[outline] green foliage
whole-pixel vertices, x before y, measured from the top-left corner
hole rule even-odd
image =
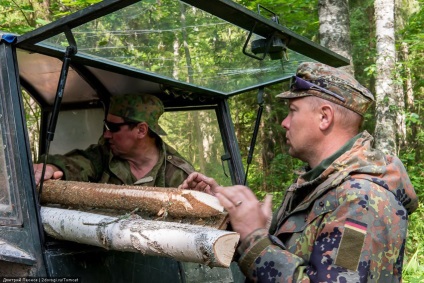
[[[276,210],[282,201],[283,197],[286,190],[290,185],[298,177],[294,172],[295,170],[303,165],[301,161],[292,158],[286,153],[278,153],[274,159],[273,159],[267,176],[263,175],[263,171],[260,173],[251,174],[248,179],[249,181],[249,186],[252,188],[261,188],[261,186],[265,181],[267,190],[254,190],[259,199],[262,199],[265,195],[269,193],[273,195],[273,205]],[[258,172],[258,170],[253,170],[251,171]]]
[[[403,276],[403,282],[412,283],[420,282],[424,282],[424,249],[423,245],[424,241],[424,223],[422,220],[424,216],[424,207],[422,203],[420,203],[419,209],[411,215],[409,219],[407,247],[406,249],[404,265]]]
[[[94,3],[100,2],[100,0],[71,0],[61,1],[53,0],[48,2],[24,0],[0,0],[0,30],[2,31],[20,34],[26,33],[36,28],[44,25],[54,20],[59,19],[64,16],[82,9]],[[50,3],[49,7],[45,7],[46,3]]]
[[[231,185],[231,178],[227,176],[229,172],[226,162],[222,162],[219,157],[225,154],[221,140],[222,140],[219,129],[216,114],[214,110],[201,110],[203,111],[177,112],[166,112],[161,118],[161,125],[167,134],[163,139],[183,156],[191,162],[196,171],[203,172],[209,176],[213,176],[218,183],[222,185]]]
[[[350,7],[351,40],[353,45],[352,48],[352,57],[354,62],[355,72],[355,77],[365,86],[372,90],[373,82],[369,80],[368,72],[375,70],[371,67],[375,62],[375,28],[373,19],[374,13],[374,9],[373,7],[374,1],[370,0],[356,0],[354,1],[349,1]]]
[[[250,1],[243,0],[241,1],[237,1],[251,10],[258,13],[269,19],[271,18],[272,14],[265,9],[272,10],[278,17],[279,23],[293,31],[312,40],[317,41],[318,37],[319,24],[318,17],[318,12],[317,8],[318,4],[318,0],[306,0],[300,1],[290,0],[284,1],[272,0],[258,1],[260,0]],[[258,10],[258,4],[267,9],[260,8]]]
[[[415,113],[411,113],[409,112],[405,114],[406,125],[408,126],[417,125],[421,126],[423,124],[420,118],[419,114]]]

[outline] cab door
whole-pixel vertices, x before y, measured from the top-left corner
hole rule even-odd
[[[12,44],[1,37],[0,42],[0,275],[13,277],[46,276],[46,267],[44,262],[42,244],[43,232],[36,203],[35,185],[32,176],[32,166],[25,121],[23,114],[22,103],[15,50]]]

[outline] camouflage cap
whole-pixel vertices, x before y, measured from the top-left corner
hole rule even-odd
[[[164,108],[162,103],[160,99],[155,96],[147,94],[126,94],[122,95],[112,96],[109,109],[109,114],[115,115],[123,118],[130,121],[142,122],[146,122],[151,130],[160,135],[166,135],[165,131],[159,126],[158,121],[160,117],[164,112]]]
[[[286,99],[310,96],[316,96],[330,101],[345,107],[361,115],[362,116],[373,102],[374,98],[371,92],[360,84],[360,83],[349,74],[339,69],[337,69],[321,63],[309,62],[300,63],[296,73],[296,77],[305,80],[307,85],[314,85],[311,87],[297,87],[293,83],[291,86],[291,90],[277,95],[276,97]]]

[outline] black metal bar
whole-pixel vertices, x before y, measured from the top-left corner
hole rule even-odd
[[[76,50],[74,46],[68,46],[65,53],[62,67],[59,79],[59,81],[56,95],[52,114],[50,120],[49,126],[47,132],[47,140],[52,141],[54,137],[55,130],[61,103],[63,96],[65,86],[68,72],[71,59],[71,57],[75,54]]]
[[[44,161],[41,176],[39,187],[39,201],[40,201],[42,193],[45,171],[46,171],[47,159],[49,151],[50,143],[53,139],[56,126],[60,109],[61,102],[62,100],[66,82],[68,72],[71,59],[71,57],[75,55],[77,51],[77,48],[75,40],[70,29],[65,29],[66,38],[67,38],[69,45],[66,49],[64,56],[62,67],[60,75],[56,94],[52,112],[47,130],[46,143],[46,153],[44,157]]]
[[[279,24],[256,13],[230,0],[201,1],[197,0],[181,0],[189,4],[199,8],[248,31],[252,30],[254,24],[256,23],[255,32],[258,35],[267,38],[273,35],[280,37],[283,41],[287,43],[287,47],[292,50],[302,54],[320,62],[322,62],[335,67],[349,65],[349,60],[346,58],[292,31]]]
[[[217,113],[218,121],[223,142],[225,151],[230,157],[228,158],[230,174],[231,175],[233,184],[242,184],[245,175],[238,145],[237,138],[235,135],[235,131],[234,126],[231,119],[230,112],[227,98],[219,102],[217,109]]]
[[[260,87],[258,91],[258,104],[259,106],[256,119],[254,130],[251,141],[247,160],[247,167],[245,175],[244,185],[247,185],[247,179],[249,166],[251,163],[253,157],[254,149],[256,142],[257,136],[259,129],[262,114],[263,110],[263,105],[264,101],[263,97],[264,89],[263,87]]]
[[[107,14],[130,5],[139,1],[140,0],[105,0],[100,2],[56,21],[18,37],[17,42],[17,47],[34,44],[61,33],[68,29],[76,27]]]
[[[254,29],[256,25],[256,22],[255,24],[249,32],[248,36],[246,40],[242,50],[243,50],[243,54],[244,54],[252,58],[259,60],[263,60],[266,56],[266,54],[268,53],[264,52],[262,57],[257,56],[246,51],[248,44],[252,35],[254,31]]]

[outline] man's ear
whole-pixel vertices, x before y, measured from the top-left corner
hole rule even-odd
[[[329,129],[332,125],[334,120],[334,108],[329,105],[325,104],[321,106],[320,111],[320,122],[319,126],[322,131]]]
[[[143,136],[147,135],[148,131],[148,126],[146,122],[140,122],[137,126],[137,132],[138,134]]]

